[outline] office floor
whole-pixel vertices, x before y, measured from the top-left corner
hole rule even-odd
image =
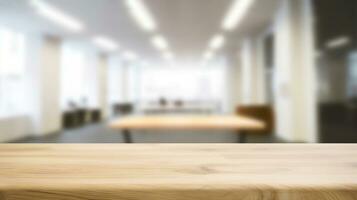
[[[123,143],[122,135],[118,131],[109,129],[105,123],[98,124],[88,125],[84,127],[68,130],[66,130],[40,137],[30,137],[18,140],[12,143]],[[151,133],[142,134],[138,133],[133,133],[134,141],[139,143],[144,142],[152,143],[159,142],[166,142],[170,143],[175,142],[203,142],[212,142],[210,143],[219,142],[237,142],[238,135],[231,133],[217,133],[209,135],[208,137],[206,133],[194,133],[194,134],[185,132],[187,133],[180,133],[181,138],[176,136],[173,134]],[[247,137],[247,142],[254,143],[264,143],[279,142],[269,135],[263,136],[257,136],[251,135]],[[223,135],[221,134],[225,134],[228,136],[222,140],[219,136]],[[190,136],[195,135],[196,137],[185,139],[188,138],[184,135],[188,135]]]

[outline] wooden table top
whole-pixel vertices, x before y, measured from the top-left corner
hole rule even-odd
[[[357,145],[351,144],[316,145],[312,144],[167,144],[1,144],[0,149],[0,199],[13,200],[21,200],[34,199],[38,200],[51,199],[77,200],[84,199],[173,200],[190,200],[195,199],[214,200],[218,199],[223,200],[251,199],[255,200],[284,199],[333,199],[357,199]]]
[[[209,130],[259,130],[264,128],[265,123],[258,120],[242,116],[230,115],[226,116],[222,115],[142,115],[138,116],[132,116],[121,118],[110,123],[110,127],[116,129],[169,129],[194,130],[198,129]]]

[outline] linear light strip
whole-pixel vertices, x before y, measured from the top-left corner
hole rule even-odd
[[[151,14],[147,8],[146,7],[142,0],[125,0],[126,4],[132,16],[140,27],[144,30],[149,31],[155,31],[157,27],[155,22]]]
[[[164,37],[160,35],[158,35],[154,36],[151,40],[152,44],[159,50],[167,50],[169,46],[167,41]]]
[[[114,51],[118,49],[118,45],[113,39],[103,36],[98,36],[93,38],[93,43],[102,48],[109,51]]]
[[[223,35],[219,34],[220,35],[215,35],[211,40],[209,46],[211,50],[216,50],[222,48],[225,42],[225,39]]]
[[[351,40],[348,36],[341,36],[336,38],[335,38],[327,42],[326,47],[330,49],[334,49],[342,47],[347,45],[350,44]]]
[[[31,4],[38,12],[41,15],[47,19],[52,21],[70,30],[75,32],[79,32],[83,30],[84,26],[82,22],[66,13],[49,4],[42,0],[31,0]]]
[[[231,31],[232,30],[237,27],[237,26],[242,20],[246,15],[250,8],[253,4],[255,0],[235,0],[233,4],[230,8],[222,23],[222,28],[225,30]]]

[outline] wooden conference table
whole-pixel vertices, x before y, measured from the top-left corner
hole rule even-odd
[[[245,142],[246,135],[246,131],[253,130],[262,130],[265,126],[264,122],[259,121],[254,119],[242,116],[233,115],[229,116],[217,115],[140,115],[138,116],[131,116],[122,118],[114,121],[110,123],[110,127],[114,129],[119,129],[123,134],[125,143],[131,143],[133,142],[130,130],[208,130],[206,131],[215,130],[231,130],[236,131],[239,135],[239,142]]]
[[[6,144],[0,144],[0,200],[7,200],[105,200],[245,200],[350,200],[357,199],[357,145],[352,144],[179,144]]]

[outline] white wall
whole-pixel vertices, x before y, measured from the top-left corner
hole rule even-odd
[[[5,142],[14,140],[22,138],[27,136],[33,133],[32,118],[28,115],[37,107],[31,106],[32,102],[32,96],[34,96],[34,92],[31,91],[31,80],[26,76],[25,83],[25,90],[26,94],[24,96],[27,98],[20,102],[26,104],[22,107],[26,108],[21,116],[15,116],[0,118],[0,142]],[[25,68],[25,74],[32,73],[35,73],[30,67],[38,65],[38,61],[39,55],[38,53],[41,47],[41,42],[40,37],[37,37],[37,35],[27,34],[25,41],[26,55],[25,60],[26,65]],[[14,30],[22,32],[26,32],[16,27],[12,30]],[[12,29],[14,27],[8,26]]]
[[[59,73],[60,59],[60,47],[61,41],[55,38],[46,37],[33,33],[27,33],[26,38],[26,91],[26,108],[24,116],[19,116],[3,119],[0,120],[0,142],[4,142],[17,139],[35,134],[40,135],[51,133],[60,130],[61,124],[60,101],[59,103],[60,87]]]
[[[30,130],[31,130],[31,124],[30,120],[28,116],[18,116],[14,117],[4,118],[0,119],[0,142],[4,142],[11,141],[22,138],[28,135]]]
[[[139,94],[139,89],[138,85],[140,80],[140,71],[139,67],[138,62],[134,61],[121,60],[119,65],[117,67],[119,68],[118,73],[119,71],[120,91],[120,102],[125,103],[129,102],[132,103],[137,103]]]
[[[277,133],[279,137],[288,141],[296,141],[317,142],[316,117],[316,100],[315,71],[314,54],[313,19],[311,5],[309,0],[282,0],[280,7],[275,20],[275,59],[276,63],[275,80],[275,105],[277,117]]]
[[[86,73],[87,73],[85,82],[88,82],[87,87],[86,89],[89,97],[88,106],[91,108],[100,108],[102,107],[102,103],[103,99],[105,102],[105,94],[103,97],[101,93],[106,82],[105,83],[106,78],[107,77],[102,74],[106,75],[106,66],[105,64],[103,68],[103,64],[99,62],[101,58],[98,51],[96,51],[96,49],[87,47],[89,48],[85,49],[87,62],[86,63],[86,69],[87,67]]]
[[[104,87],[107,87],[108,94],[107,99],[107,103],[109,117],[114,115],[112,107],[115,103],[119,103],[123,95],[122,94],[123,85],[122,80],[122,62],[121,58],[117,55],[111,55],[109,56],[108,56],[107,77],[107,85]]]

